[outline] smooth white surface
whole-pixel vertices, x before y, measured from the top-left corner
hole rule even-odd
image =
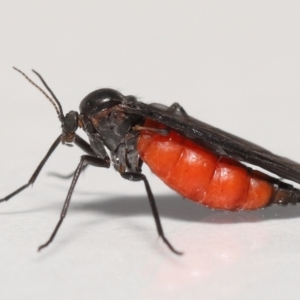
[[[60,131],[60,126],[53,108],[41,94],[11,68],[15,64],[37,81],[29,69],[34,68],[41,73],[62,103],[64,111],[77,110],[81,99],[94,89],[107,86],[119,89],[125,94],[136,94],[142,101],[169,104],[179,101],[190,114],[206,122],[259,144],[281,155],[300,161],[300,6],[298,1],[53,1],[28,1],[0,1],[0,118],[1,122],[0,175],[0,197],[3,197],[26,182]],[[231,213],[212,211],[194,203],[182,200],[145,169],[156,198],[166,235],[176,248],[185,252],[183,257],[174,256],[158,238],[142,184],[123,181],[115,171],[89,168],[78,182],[68,215],[53,244],[39,254],[36,247],[47,240],[57,221],[70,182],[46,176],[48,171],[68,173],[75,169],[81,152],[75,148],[59,147],[41,174],[34,186],[0,207],[0,299],[248,299],[294,299],[299,297],[300,255],[300,207],[274,207],[254,212]]]

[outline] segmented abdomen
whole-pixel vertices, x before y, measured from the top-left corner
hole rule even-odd
[[[211,208],[229,210],[251,210],[263,207],[275,202],[280,204],[289,203],[296,203],[300,196],[299,190],[295,189],[291,186],[258,171],[253,170],[234,160],[218,156],[205,149],[176,132],[171,130],[167,136],[146,130],[142,130],[138,139],[137,148],[142,159],[158,177],[166,183],[171,188],[190,200],[198,202]],[[161,128],[162,125],[151,120],[146,120],[144,127]]]

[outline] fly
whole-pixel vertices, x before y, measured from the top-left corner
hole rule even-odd
[[[145,104],[132,95],[124,96],[117,90],[106,88],[96,90],[86,96],[80,103],[80,112],[71,111],[64,116],[61,104],[39,73],[33,70],[49,93],[51,97],[21,71],[14,68],[42,92],[53,105],[61,122],[62,132],[56,139],[27,183],[1,200],[0,202],[7,201],[34,183],[49,157],[60,143],[67,145],[75,144],[85,152],[76,169],[56,227],[48,240],[37,249],[40,250],[49,245],[55,237],[66,215],[76,183],[83,169],[88,165],[104,168],[108,168],[112,165],[123,178],[132,181],[142,181],[145,187],[158,234],[171,251],[177,254],[183,254],[174,248],[165,236],[153,194],[146,176],[142,172],[142,164],[146,163],[154,174],[158,176],[164,183],[184,197],[211,208],[231,211],[244,210],[254,210],[274,204],[286,205],[300,203],[300,190],[276,178],[246,166],[243,162],[258,166],[282,178],[300,183],[300,164],[272,153],[259,146],[190,117],[177,102],[169,107],[160,104]],[[76,132],[79,127],[87,134],[89,142],[84,141]]]

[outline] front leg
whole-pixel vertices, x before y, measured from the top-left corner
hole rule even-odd
[[[22,191],[28,187],[28,186],[33,185],[43,167],[53,152],[61,142],[61,135],[59,135],[50,148],[43,159],[38,166],[30,178],[28,182],[10,194],[0,200],[0,202],[8,201],[8,200]]]
[[[169,248],[171,251],[178,255],[182,255],[183,253],[176,250],[173,247],[167,239],[164,234],[159,215],[155,201],[154,197],[152,192],[148,181],[145,175],[140,173],[134,172],[125,172],[120,175],[125,179],[132,181],[143,181],[145,185],[146,190],[149,202],[155,222],[158,234]]]
[[[94,156],[96,155],[90,145],[83,139],[78,135],[76,133],[75,136],[74,143],[82,150],[86,153],[92,156]],[[67,175],[63,175],[59,173],[55,172],[49,172],[48,175],[56,177],[63,179],[69,179],[73,177],[74,176],[74,172],[71,173]],[[84,171],[88,165],[86,165],[88,164],[84,165],[82,171]]]

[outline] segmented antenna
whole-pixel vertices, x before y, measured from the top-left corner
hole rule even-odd
[[[63,122],[64,118],[62,107],[59,101],[55,95],[52,91],[48,86],[42,77],[39,73],[33,70],[32,70],[39,78],[40,79],[47,90],[52,96],[54,99],[54,100],[39,86],[34,82],[24,73],[20,70],[15,67],[12,67],[21,74],[33,85],[42,93],[43,93],[46,98],[51,102],[55,109],[61,122]]]

